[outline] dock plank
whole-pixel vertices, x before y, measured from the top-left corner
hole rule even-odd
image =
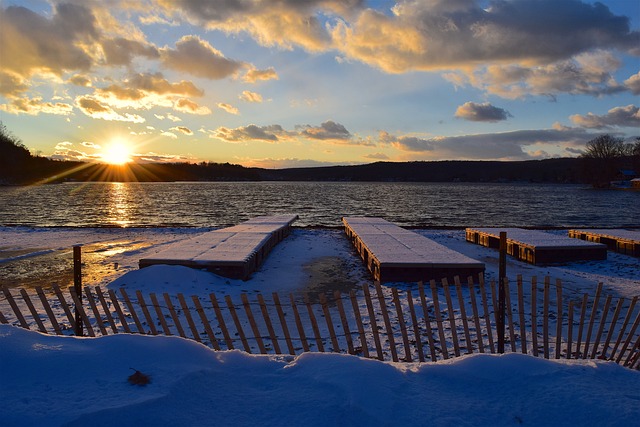
[[[620,253],[637,257],[640,257],[640,231],[620,229],[572,229],[568,231],[569,237],[607,245],[608,249]]]
[[[466,228],[466,237],[467,241],[487,247],[497,249],[499,245],[499,238],[500,232],[507,232],[507,253],[512,256],[522,261],[537,265],[589,260],[606,260],[606,246],[602,244],[583,241],[564,236],[556,235],[537,230],[531,230],[516,228]]]
[[[457,275],[462,277],[475,276],[483,272],[485,268],[484,264],[448,248],[414,232],[402,228],[379,217],[344,217],[342,220],[345,227],[345,232],[373,275],[375,280],[382,282],[403,281],[428,281],[432,279],[452,278]]]
[[[168,265],[179,265],[196,268],[206,269],[226,277],[247,279],[252,272],[256,270],[273,247],[288,235],[292,224],[298,217],[297,214],[255,217],[243,223],[230,227],[205,233],[170,247],[158,253],[139,260],[140,268],[161,264]]]

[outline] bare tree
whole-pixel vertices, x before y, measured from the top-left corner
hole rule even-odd
[[[604,159],[609,159],[627,155],[627,149],[623,139],[614,137],[605,133],[587,142],[585,152],[582,156],[587,158]]]

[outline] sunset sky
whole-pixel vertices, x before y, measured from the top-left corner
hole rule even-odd
[[[640,2],[633,0],[580,1],[576,0],[229,0],[126,0],[80,1],[0,0],[0,121],[34,153],[55,158],[120,162],[123,157],[139,161],[225,162],[271,168],[418,160],[473,159],[525,160],[579,155],[587,141],[604,132],[624,138],[640,137]],[[124,146],[119,151],[108,148],[116,142]]]

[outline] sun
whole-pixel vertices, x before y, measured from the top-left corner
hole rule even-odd
[[[132,161],[132,154],[130,150],[124,142],[118,141],[114,141],[105,147],[101,155],[103,162],[114,165],[122,165]]]

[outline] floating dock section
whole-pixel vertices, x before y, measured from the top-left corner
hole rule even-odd
[[[439,280],[443,278],[452,279],[455,275],[464,278],[471,276],[476,277],[486,269],[484,264],[446,247],[414,232],[402,228],[381,218],[367,217],[342,217],[346,234],[373,275],[375,280],[382,282],[407,281],[427,281],[433,279]]]
[[[620,229],[587,229],[583,230],[568,230],[569,237],[587,241],[605,244],[609,250],[636,257],[640,257],[640,231],[635,231]]]
[[[139,264],[140,268],[161,264],[168,265],[179,265],[208,270],[226,277],[246,280],[261,264],[273,247],[285,238],[289,233],[293,222],[298,219],[298,215],[277,215],[256,217],[238,225],[206,233],[180,243],[154,255],[140,260]]]
[[[507,253],[519,260],[534,264],[546,264],[587,260],[605,260],[607,256],[607,248],[604,244],[581,241],[564,236],[560,236],[535,230],[528,230],[517,228],[466,228],[466,240],[490,248],[499,249],[499,236],[501,231],[507,232]]]

